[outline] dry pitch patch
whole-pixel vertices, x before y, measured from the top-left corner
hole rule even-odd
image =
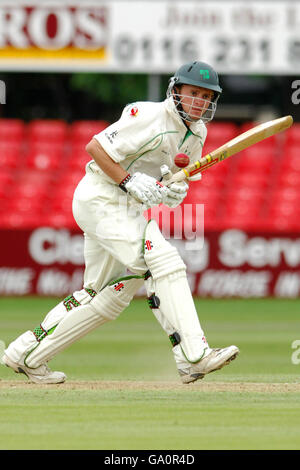
[[[152,390],[163,391],[183,391],[183,390],[203,392],[239,392],[283,393],[294,392],[300,392],[300,383],[269,383],[239,382],[232,383],[226,382],[197,382],[186,385],[175,382],[156,382],[134,381],[71,381],[61,384],[36,384],[29,382],[0,380],[0,389],[22,389],[26,390],[33,389],[77,390],[123,390],[148,391]]]

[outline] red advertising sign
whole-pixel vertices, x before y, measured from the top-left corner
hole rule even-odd
[[[300,296],[300,238],[295,234],[287,235],[248,233],[240,230],[233,229],[220,232],[205,233],[205,238],[185,240],[173,238],[169,241],[177,247],[187,267],[189,282],[194,295],[205,297],[266,297],[270,296],[295,298]],[[24,231],[14,231],[4,230],[0,231],[1,252],[0,263],[0,295],[23,295],[32,294],[52,296],[64,296],[82,288],[84,266],[83,251],[83,237],[81,233],[64,229],[43,227],[32,230]]]
[[[82,288],[84,264],[83,253],[83,236],[79,233],[73,233],[66,229],[54,229],[47,226],[30,231],[14,231],[4,230],[0,231],[0,237],[2,249],[0,259],[0,295],[22,295],[31,294],[61,296]]]
[[[287,235],[252,233],[247,233],[241,230],[232,229],[216,233],[206,233],[202,250],[188,250],[187,242],[180,241],[176,243],[187,266],[190,283],[194,295],[213,297],[266,297],[270,296],[294,298],[300,296],[300,238],[295,234]]]

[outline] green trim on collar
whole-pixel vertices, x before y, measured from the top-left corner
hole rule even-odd
[[[179,147],[179,149],[181,148],[184,143],[188,138],[188,137],[192,135],[199,138],[200,140],[200,144],[203,148],[202,136],[196,134],[191,130],[189,129],[191,128],[188,128],[184,137]]]
[[[187,129],[186,133],[179,147],[180,150],[181,147],[190,135],[193,135],[192,131],[189,129]]]

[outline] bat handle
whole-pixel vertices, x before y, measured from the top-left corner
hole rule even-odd
[[[173,174],[172,173],[167,165],[162,165],[160,168],[162,179],[161,177],[161,182],[166,185],[168,185],[168,181],[172,178]]]

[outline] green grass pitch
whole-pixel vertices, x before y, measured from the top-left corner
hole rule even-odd
[[[228,366],[221,370],[206,376],[204,380],[188,385],[181,384],[174,363],[170,343],[143,299],[136,299],[116,321],[104,325],[80,340],[50,362],[51,368],[64,371],[68,377],[66,384],[45,386],[30,384],[24,375],[17,374],[0,364],[0,449],[70,449],[143,450],[276,449],[300,449],[300,364],[296,364],[300,356],[292,346],[295,340],[300,340],[299,315],[299,300],[253,299],[249,300],[231,299],[197,299],[196,304],[202,326],[212,348],[234,344],[240,347],[240,356]],[[58,302],[56,298],[0,298],[0,341],[6,345],[21,333],[38,325],[48,310]]]

